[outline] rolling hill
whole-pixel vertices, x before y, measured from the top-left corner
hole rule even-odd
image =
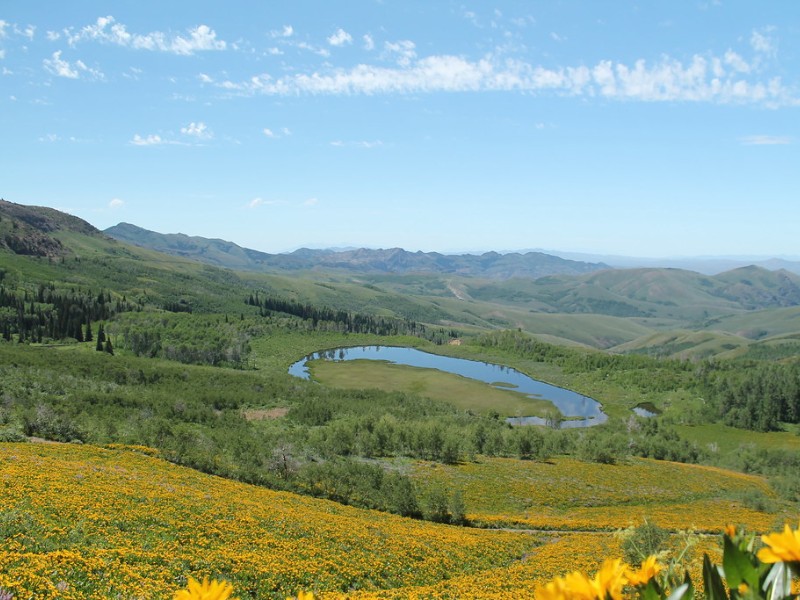
[[[756,266],[742,267],[712,276],[680,269],[603,269],[604,265],[565,260],[539,253],[452,256],[401,250],[300,250],[283,256],[260,253],[220,240],[160,234],[122,223],[108,231],[139,246],[110,237],[82,220],[48,208],[23,206],[0,201],[0,251],[5,257],[0,265],[8,286],[15,273],[35,274],[37,283],[112,288],[131,299],[191,310],[240,313],[240,301],[255,291],[304,303],[470,331],[507,328],[522,329],[550,342],[632,352],[682,356],[745,353],[749,345],[772,337],[800,333],[795,311],[800,305],[800,277],[785,270],[770,271]],[[779,347],[784,353],[789,344],[761,344],[762,351]]]

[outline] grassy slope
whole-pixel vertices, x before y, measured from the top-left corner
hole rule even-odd
[[[558,537],[440,526],[237,483],[188,470],[129,450],[58,444],[0,444],[0,501],[3,532],[7,540],[0,552],[0,586],[22,597],[65,599],[123,597],[168,598],[188,575],[222,577],[233,582],[238,598],[283,598],[301,588],[321,592],[324,599],[348,592],[354,597],[404,597],[424,591],[426,597],[488,598],[530,593],[534,587],[570,569],[592,570],[604,556],[619,555],[619,541],[610,535],[561,533]],[[487,501],[520,525],[564,527],[566,523],[597,529],[608,527],[611,521],[637,522],[642,513],[635,508],[642,503],[650,508],[649,514],[683,515],[666,524],[679,528],[692,521],[716,529],[733,517],[760,530],[766,519],[736,508],[735,501],[703,502],[711,485],[735,490],[764,487],[758,479],[714,470],[645,460],[622,466],[587,465],[562,458],[551,464],[496,459],[450,468],[421,464],[415,467],[427,481],[443,478],[464,487],[467,502],[484,511]],[[543,513],[530,519],[517,518],[523,511]],[[500,499],[502,486],[512,491]]]
[[[239,598],[283,598],[300,588],[337,591],[434,584],[455,575],[466,575],[513,563],[537,545],[537,539],[529,535],[471,530],[431,524],[294,495],[257,488],[205,475],[136,453],[69,445],[0,444],[2,526],[7,539],[0,551],[0,586],[22,597],[62,599],[124,597],[166,598],[188,575],[226,577],[234,583]]]
[[[476,462],[452,466],[430,463],[417,463],[411,468],[414,476],[422,487],[439,483],[463,491],[468,517],[481,524],[568,530],[611,530],[638,525],[645,519],[671,531],[693,528],[713,532],[718,531],[728,522],[746,524],[749,529],[764,531],[783,523],[788,514],[759,512],[743,505],[740,499],[749,494],[772,496],[769,486],[762,478],[709,467],[643,459],[631,459],[616,465],[587,463],[564,457],[541,462],[497,458],[481,458]]]

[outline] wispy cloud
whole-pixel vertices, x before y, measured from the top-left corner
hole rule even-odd
[[[351,44],[353,39],[351,35],[343,29],[339,28],[334,34],[327,38],[328,43],[333,46],[339,47],[343,46],[347,44]]]
[[[336,147],[353,147],[367,149],[371,149],[381,147],[385,144],[381,140],[370,141],[355,141],[347,142],[340,140],[336,140],[331,142],[330,141],[330,145]]]
[[[309,198],[303,202],[303,205],[307,207],[312,207],[318,205],[319,201],[316,197],[311,197],[313,198]]]
[[[139,134],[135,134],[130,143],[137,146],[149,146],[160,145],[170,143],[160,137],[158,134],[151,134],[144,137],[140,136]]]
[[[394,58],[401,67],[409,67],[417,55],[414,42],[407,40],[402,40],[397,42],[386,42],[384,45],[384,56],[387,57]]]
[[[287,38],[292,37],[294,33],[294,28],[290,25],[284,25],[281,30],[274,30],[269,33],[272,38]]]
[[[60,77],[74,79],[79,79],[83,74],[92,79],[104,79],[103,73],[98,70],[87,67],[80,59],[72,63],[61,58],[62,51],[60,50],[53,53],[50,59],[43,59],[44,68],[49,72]]]
[[[265,136],[269,138],[276,139],[283,137],[287,137],[291,135],[291,130],[286,127],[282,127],[278,133],[272,129],[268,128],[263,128],[262,132]]]
[[[770,56],[774,55],[777,51],[777,43],[771,35],[775,28],[772,25],[758,30],[754,30],[751,35],[750,41],[751,47],[757,52]]]
[[[191,122],[180,130],[182,134],[199,139],[209,139],[213,138],[213,133],[209,131],[206,124],[202,122]]]
[[[754,135],[750,136],[747,136],[740,138],[740,142],[744,145],[787,145],[793,143],[792,137],[788,136],[758,135]]]
[[[742,70],[747,63],[740,57],[728,56],[727,61],[722,57],[694,55],[687,64],[667,56],[654,63],[638,60],[632,64],[603,60],[592,66],[585,65],[549,68],[511,59],[497,60],[490,55],[478,60],[470,60],[460,56],[435,55],[417,59],[413,42],[386,43],[387,54],[397,57],[397,68],[364,64],[348,69],[331,68],[327,71],[295,74],[276,78],[267,73],[255,76],[240,83],[228,81],[217,84],[229,90],[255,94],[280,95],[312,94],[319,95],[356,95],[498,91],[515,91],[533,93],[554,93],[570,96],[596,96],[619,100],[657,102],[662,101],[755,104],[771,106],[800,104],[800,100],[783,85],[779,77],[763,80]]]
[[[270,206],[286,204],[286,202],[282,200],[270,200],[264,199],[260,197],[256,197],[247,204],[247,208],[253,209],[257,208],[261,206]]]
[[[375,43],[373,37],[369,34],[365,34],[362,38],[363,42],[363,46],[365,50],[370,51],[375,48]]]
[[[124,200],[118,198],[114,198],[109,202],[108,207],[113,210],[121,209],[125,205],[125,201],[122,201]]]
[[[109,15],[105,17],[99,17],[95,23],[76,30],[68,28],[63,31],[64,36],[71,47],[81,42],[94,41],[111,44],[134,49],[166,52],[187,56],[199,51],[218,51],[225,50],[227,46],[226,42],[218,39],[215,31],[206,25],[200,25],[188,30],[184,35],[171,35],[158,31],[142,34],[129,33],[125,25],[115,21],[114,17]]]

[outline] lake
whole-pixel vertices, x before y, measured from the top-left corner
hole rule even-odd
[[[363,346],[321,351],[307,356],[290,367],[289,374],[304,379],[310,379],[307,362],[313,360],[345,361],[350,360],[374,360],[415,367],[434,369],[481,381],[499,389],[512,389],[531,398],[547,400],[554,404],[565,418],[561,423],[561,428],[587,427],[605,422],[607,418],[599,402],[581,394],[536,380],[512,368],[496,364],[432,354],[412,348],[383,346]],[[546,425],[545,418],[530,416],[507,418],[510,423],[518,425]]]

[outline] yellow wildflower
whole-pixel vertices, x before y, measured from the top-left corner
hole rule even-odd
[[[189,577],[187,589],[181,590],[175,593],[174,600],[237,600],[234,598],[230,598],[233,592],[233,588],[231,584],[223,581],[219,582],[213,579],[210,583],[205,577],[202,584],[191,577]]]
[[[651,555],[642,563],[640,568],[637,571],[629,570],[627,575],[628,579],[628,583],[634,586],[643,585],[647,584],[663,567],[656,562],[658,558],[654,555]]]
[[[609,596],[615,600],[621,600],[623,587],[627,580],[627,566],[619,559],[614,560],[606,560],[594,578],[590,579],[581,573],[576,571],[569,574],[562,578],[557,578],[535,591],[535,600],[604,600]]]
[[[580,572],[575,571],[563,577],[557,577],[543,587],[537,588],[534,595],[537,600],[595,600],[596,596],[594,588],[591,581]]]
[[[788,562],[796,562],[800,563],[800,524],[797,530],[792,531],[787,523],[782,533],[775,533],[762,536],[762,540],[768,547],[762,548],[758,553],[758,559],[765,563]]]
[[[738,593],[742,596],[746,594],[749,588],[748,584],[744,582],[740,583],[737,589],[738,589]]]
[[[734,538],[736,534],[736,529],[735,525],[729,524],[727,526],[726,524],[724,531],[726,535],[730,538]]]
[[[597,598],[605,599],[609,596],[615,600],[621,600],[623,587],[627,581],[628,566],[623,563],[621,559],[606,560],[592,582]]]
[[[296,597],[289,597],[285,600],[314,600],[314,596],[313,592],[307,592],[300,590]]]

